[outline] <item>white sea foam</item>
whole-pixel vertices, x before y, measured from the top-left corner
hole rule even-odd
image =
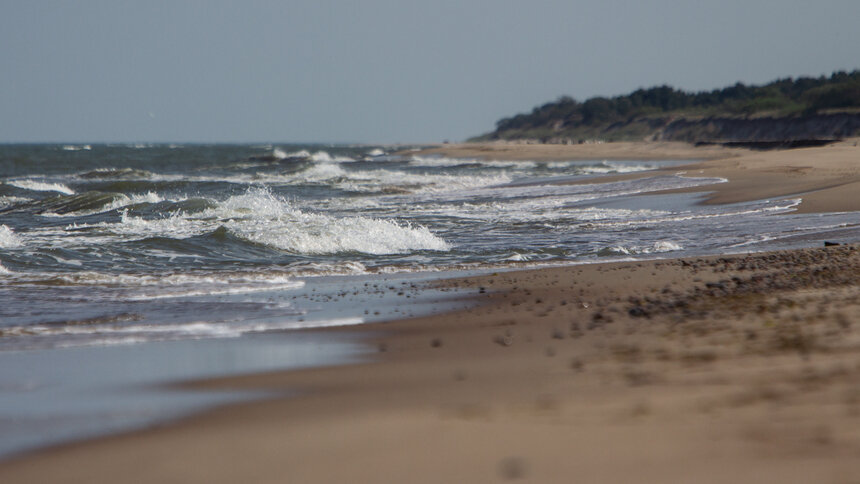
[[[305,150],[301,150],[294,152],[286,153],[281,150],[277,150],[284,154],[283,158],[309,158],[311,157],[311,153],[309,151]]]
[[[413,226],[390,220],[365,217],[341,217],[303,212],[264,189],[251,189],[245,194],[231,197],[212,208],[196,214],[176,213],[166,218],[151,220],[133,216],[123,211],[120,223],[101,223],[96,226],[133,239],[159,236],[180,239],[210,233],[222,226],[239,238],[282,250],[303,254],[328,254],[344,252],[358,252],[376,255],[402,253],[420,250],[447,251],[451,246],[422,226]]]
[[[531,169],[540,166],[555,169],[569,169],[567,174],[576,175],[624,173],[651,170],[659,167],[660,163],[650,162],[618,161],[605,161],[593,162],[576,160],[564,161],[503,160],[488,160],[472,158],[455,158],[413,155],[409,159],[410,165],[432,167],[452,167],[464,165],[479,165],[488,167],[501,168]]]
[[[322,151],[318,151],[309,156],[312,161],[324,163],[329,162],[351,162],[356,160],[349,157],[341,156],[331,156],[328,152]]]
[[[333,156],[329,153],[321,150],[313,153],[307,150],[301,150],[294,152],[287,152],[280,148],[274,148],[272,152],[272,156],[278,159],[297,158],[302,158],[321,163],[340,162],[351,162],[355,160],[345,156]]]
[[[145,287],[211,285],[278,285],[298,283],[297,287],[304,285],[299,281],[294,281],[289,274],[278,272],[188,273],[148,274],[116,274],[93,272],[78,272],[76,273],[51,275],[52,279],[62,280],[68,284],[81,285],[93,285],[135,287]]]
[[[58,183],[45,182],[29,179],[17,179],[15,180],[7,180],[5,183],[9,185],[28,190],[35,191],[51,191],[63,193],[69,195],[75,194],[75,191],[65,185]]]
[[[79,151],[84,150],[88,151],[92,149],[91,145],[86,144],[88,145],[65,145],[61,148],[65,151]]]
[[[306,170],[302,172],[293,180],[299,182],[323,182],[331,180],[335,178],[339,178],[348,176],[344,169],[337,163],[329,162],[321,162],[313,165]]]
[[[686,188],[723,182],[725,179],[713,178],[688,178],[672,176],[665,176],[638,180],[593,184],[566,185],[562,184],[542,185],[495,185],[478,187],[473,189],[462,189],[437,192],[423,196],[412,196],[415,201],[438,202],[451,202],[466,201],[484,198],[505,202],[511,199],[517,199],[528,198],[537,199],[549,197],[564,197],[567,203],[613,197],[626,196],[662,190],[681,188]]]
[[[280,249],[303,254],[324,254],[344,252],[359,252],[371,254],[403,253],[418,250],[448,251],[450,247],[445,241],[432,234],[427,228],[420,226],[401,225],[394,221],[359,217],[345,217],[339,218],[321,214],[306,213],[292,207],[286,202],[263,190],[252,190],[244,195],[231,197],[217,208],[206,212],[219,217],[234,217],[238,214],[249,214],[245,218],[226,221],[225,226],[238,237]]]
[[[649,252],[644,253],[659,253],[676,251],[683,250],[682,246],[672,241],[657,241],[652,247]]]
[[[637,245],[627,247],[620,245],[609,246],[599,250],[596,255],[603,256],[610,256],[629,255],[662,253],[683,250],[681,245],[672,241],[658,241],[652,244],[643,246]]]
[[[279,173],[261,172],[250,174],[238,174],[223,176],[197,176],[162,174],[153,174],[147,179],[160,182],[216,182],[244,185],[284,186],[317,185],[348,191],[364,193],[393,192],[436,193],[504,184],[513,181],[513,175],[506,172],[468,175],[436,173],[412,173],[388,169],[366,170],[347,170],[340,164],[348,162],[343,159],[337,158],[326,161],[318,161],[305,169],[296,173]],[[288,157],[303,154],[298,152],[289,154]]]
[[[511,181],[511,176],[505,173],[478,175],[420,174],[385,169],[375,170],[346,170],[337,163],[320,163],[292,177],[287,178],[279,177],[286,184],[294,185],[309,184],[323,184],[346,191],[359,192],[377,192],[391,190],[419,193],[436,193],[503,184]],[[261,182],[277,182],[278,178],[264,177]]]
[[[220,295],[248,294],[258,292],[295,290],[303,287],[305,282],[295,279],[294,273],[276,272],[193,273],[143,274],[115,274],[87,271],[67,273],[20,274],[13,282],[18,285],[34,284],[39,286],[58,284],[64,286],[89,286],[98,287],[108,291],[96,293],[113,300],[142,301],[156,299]],[[59,261],[72,264],[77,261]]]
[[[583,174],[598,174],[621,173],[627,173],[657,169],[660,166],[656,163],[640,163],[618,162],[603,161],[597,164],[581,164],[581,162],[577,165],[578,171]],[[553,167],[553,161],[548,164]]]
[[[14,233],[12,229],[5,225],[0,225],[0,248],[13,248],[21,246],[22,244],[19,237]]]
[[[369,151],[366,154],[371,157],[377,157],[385,155],[385,152],[381,149],[377,148]]]

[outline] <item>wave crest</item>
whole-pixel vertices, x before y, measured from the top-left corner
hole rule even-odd
[[[304,212],[291,206],[288,202],[273,195],[267,189],[251,189],[245,194],[231,197],[214,207],[195,214],[175,213],[167,218],[151,220],[133,216],[124,210],[120,224],[110,224],[106,228],[119,235],[132,236],[136,238],[157,236],[181,239],[209,233],[223,226],[236,237],[280,250],[302,254],[329,254],[354,252],[377,255],[405,253],[424,250],[439,251],[450,251],[450,245],[425,227],[399,223],[395,221],[361,216],[342,217]]]
[[[59,183],[53,183],[45,182],[29,179],[20,179],[16,180],[7,180],[5,183],[12,186],[23,189],[33,191],[50,191],[63,193],[69,195],[75,194],[75,191],[63,184]]]

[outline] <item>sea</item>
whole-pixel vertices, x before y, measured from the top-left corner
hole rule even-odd
[[[0,146],[0,458],[52,445],[150,425],[210,407],[261,395],[176,390],[171,384],[197,378],[362,361],[373,351],[356,338],[335,332],[313,333],[307,329],[392,320],[468,306],[468,295],[433,289],[428,283],[448,276],[531,267],[759,251],[820,245],[823,240],[855,240],[859,221],[856,213],[796,214],[802,196],[725,205],[702,205],[704,195],[725,179],[701,177],[681,169],[672,174],[649,174],[648,170],[683,165],[682,161],[500,161],[423,155],[416,146],[256,144],[12,144]],[[603,175],[643,172],[640,178],[606,182]],[[666,189],[697,188],[698,193],[660,194]]]

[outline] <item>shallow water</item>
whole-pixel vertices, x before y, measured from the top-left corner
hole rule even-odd
[[[0,349],[44,348],[226,336],[245,333],[251,320],[256,330],[297,327],[309,308],[295,306],[285,295],[302,287],[304,278],[326,275],[414,272],[501,266],[512,263],[564,263],[640,256],[681,255],[773,248],[784,238],[857,224],[852,214],[791,215],[798,200],[771,200],[716,207],[696,206],[694,196],[642,196],[666,188],[705,186],[723,181],[680,174],[601,184],[559,185],[559,181],[580,180],[597,175],[645,170],[668,164],[648,161],[501,162],[390,155],[391,148],[367,146],[126,145],[8,145],[0,147],[0,325]]]
[[[266,346],[267,336],[289,344],[290,329],[351,324],[402,317],[450,307],[457,297],[425,290],[419,304],[408,290],[428,273],[748,251],[819,245],[822,237],[838,241],[857,232],[857,214],[793,214],[799,199],[769,200],[718,206],[698,206],[699,195],[648,195],[667,188],[707,187],[725,180],[680,173],[609,183],[560,184],[606,174],[642,171],[679,162],[623,161],[504,162],[396,155],[386,146],[188,145],[6,145],[0,149],[0,357],[9,363],[0,375],[0,399],[27,401],[17,379],[40,361],[63,363],[75,350],[109,366],[123,360],[127,347],[143,354],[141,361],[160,357],[158,348],[171,348],[179,360],[211,354],[212,340],[253,353]],[[53,442],[84,433],[79,429],[30,441],[21,437],[7,437],[0,450]],[[168,381],[187,376],[179,362],[174,372],[156,371],[154,380]],[[231,367],[213,365],[215,373],[257,371],[257,366],[238,363]],[[342,361],[337,349],[314,363]],[[83,420],[92,428],[109,429],[96,417]],[[287,356],[272,363],[272,368],[297,364]],[[57,400],[69,398],[61,387],[54,388]],[[86,382],[72,375],[68,389]],[[20,422],[14,415],[2,415],[6,422]]]

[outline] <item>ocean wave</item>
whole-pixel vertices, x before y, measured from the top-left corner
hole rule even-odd
[[[596,175],[601,174],[629,173],[657,169],[660,165],[657,163],[639,162],[635,163],[627,162],[621,162],[603,161],[595,164],[579,164],[575,165],[578,169],[578,174]],[[554,166],[553,161],[548,164]]]
[[[655,212],[658,216],[653,218],[629,219],[623,219],[611,221],[603,221],[592,224],[592,228],[611,228],[650,225],[657,225],[672,222],[683,222],[716,218],[737,217],[751,215],[765,215],[773,213],[787,213],[793,211],[803,200],[801,198],[773,201],[768,200],[756,202],[749,202],[741,204],[736,208],[732,207],[728,210],[723,205],[712,208],[701,208],[695,211],[673,212]]]
[[[87,192],[83,194],[73,196],[59,203],[51,203],[51,207],[55,207],[55,211],[45,211],[39,214],[48,217],[75,217],[86,216],[120,209],[135,205],[146,203],[151,204],[163,202],[162,198],[154,192],[128,195],[119,193],[111,194],[104,194],[97,192]],[[46,210],[52,209],[46,207]]]
[[[429,156],[412,155],[408,158],[410,166],[437,167],[445,168],[450,167],[475,166],[495,168],[513,168],[521,170],[527,170],[542,167],[565,172],[560,175],[588,175],[637,172],[659,168],[662,164],[655,162],[633,161],[583,161],[579,160],[557,161],[511,160],[500,160],[469,158],[452,158],[440,156]]]
[[[8,196],[0,196],[0,210],[12,206],[22,203],[31,201],[32,199],[22,197]]]
[[[609,246],[599,249],[595,254],[601,257],[627,256],[632,255],[661,253],[679,251],[684,249],[681,245],[672,241],[658,241],[646,246],[638,245],[627,247],[620,245]]]
[[[182,239],[211,233],[223,226],[233,235],[250,242],[297,254],[329,254],[354,252],[378,255],[406,253],[420,250],[450,251],[450,245],[432,233],[425,227],[399,223],[392,220],[371,218],[362,216],[339,217],[323,214],[308,213],[291,206],[289,202],[273,195],[266,189],[249,189],[247,193],[231,197],[213,207],[194,214],[176,213],[164,218],[150,219],[134,216],[124,209],[119,223],[104,222],[93,225],[79,225],[76,229],[97,227],[132,240],[154,237]]]
[[[0,334],[8,345],[18,348],[41,347],[65,348],[70,347],[122,345],[161,341],[171,341],[193,339],[234,338],[247,334],[299,329],[345,326],[363,324],[364,318],[354,317],[305,321],[281,318],[276,321],[239,321],[219,322],[197,321],[167,324],[123,324],[124,320],[120,317],[115,321],[99,321],[89,324],[85,321],[76,321],[65,324],[60,323],[13,326],[0,328]],[[284,316],[298,316],[305,313],[284,308]]]
[[[337,262],[305,262],[298,264],[290,265],[290,273],[297,277],[309,277],[339,275],[356,275],[367,274],[371,272],[365,265],[359,262],[346,260]]]
[[[272,156],[277,159],[284,159],[290,157],[290,154],[284,151],[279,148],[274,148],[272,152]]]
[[[154,192],[148,192],[144,194],[133,194],[129,195],[123,194],[118,194],[109,202],[99,207],[74,210],[65,213],[61,215],[45,213],[45,216],[55,215],[60,216],[83,216],[106,212],[125,208],[130,206],[142,204],[153,204],[162,202],[164,199]]]
[[[61,149],[64,151],[82,151],[80,150],[88,151],[92,149],[91,145],[87,144],[83,145],[63,145]]]
[[[64,194],[71,195],[75,194],[75,191],[63,184],[57,183],[44,182],[30,179],[19,179],[15,180],[8,180],[4,182],[7,184],[19,188],[32,191],[48,191],[64,193]]]
[[[14,285],[21,286],[32,285],[41,287],[58,286],[70,288],[79,287],[99,287],[101,296],[111,300],[134,301],[144,301],[157,299],[247,294],[261,292],[294,290],[304,287],[304,282],[295,278],[295,274],[277,271],[273,272],[178,273],[158,274],[115,274],[87,271],[67,273],[15,273],[11,279],[3,281],[3,285]]]
[[[419,250],[447,251],[451,246],[422,226],[400,225],[396,221],[363,217],[334,217],[330,215],[307,213],[292,207],[285,201],[274,196],[268,191],[255,189],[243,195],[231,197],[210,214],[220,217],[234,217],[238,214],[247,214],[251,216],[229,221],[224,225],[237,237],[279,249],[302,254],[329,254],[347,252],[357,252],[377,255],[403,253]]]
[[[294,159],[305,160],[323,163],[336,162],[351,162],[355,159],[345,156],[334,156],[327,152],[322,150],[311,153],[309,150],[301,150],[293,152],[288,152],[276,147],[272,149],[271,155],[259,157],[256,158],[273,161],[278,160],[290,160]]]
[[[77,177],[84,179],[146,179],[152,177],[154,174],[146,170],[130,168],[97,168],[99,169],[92,170],[78,174]]]
[[[564,197],[567,203],[578,202],[639,194],[670,189],[688,188],[723,182],[726,179],[714,178],[687,178],[676,176],[660,176],[648,178],[605,183],[583,184],[497,184],[469,189],[462,189],[442,191],[411,197],[414,202],[444,203],[465,202],[476,200],[493,200],[505,203],[514,199],[530,199],[537,200],[549,197]]]
[[[512,177],[506,173],[463,175],[436,173],[412,173],[387,169],[369,170],[346,170],[337,163],[319,163],[300,173],[286,178],[282,176],[264,176],[259,181],[276,184],[279,180],[289,185],[316,184],[330,186],[347,192],[364,193],[436,193],[503,184],[511,181]]]
[[[323,151],[318,151],[310,155],[309,159],[312,161],[321,163],[340,162],[351,162],[355,161],[354,159],[349,157],[343,156],[333,156],[327,152]]]

